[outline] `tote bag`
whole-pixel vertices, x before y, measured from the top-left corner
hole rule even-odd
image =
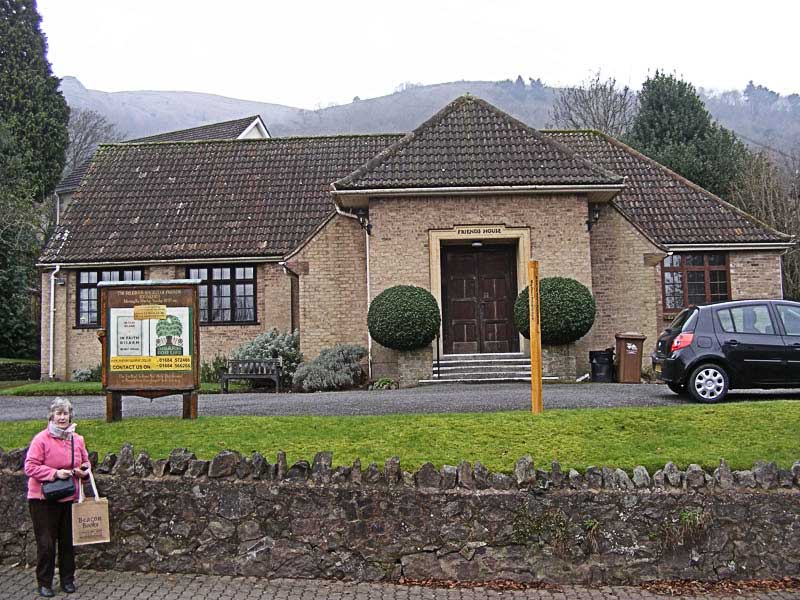
[[[110,526],[108,504],[107,498],[100,498],[92,472],[90,470],[89,477],[94,499],[85,500],[83,485],[79,485],[79,497],[78,502],[72,504],[72,528],[73,546],[84,545],[110,542]]]

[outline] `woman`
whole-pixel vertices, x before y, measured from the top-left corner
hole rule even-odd
[[[57,398],[50,404],[47,427],[32,439],[25,462],[25,473],[29,477],[27,495],[37,546],[37,566],[36,570],[38,593],[45,597],[54,597],[53,582],[57,546],[60,585],[63,591],[70,594],[76,591],[74,580],[75,564],[72,536],[71,503],[77,499],[77,492],[80,479],[87,477],[89,472],[88,454],[82,437],[74,433],[76,424],[72,423],[73,409],[72,405],[67,399]],[[76,493],[56,501],[45,500],[41,485],[47,482],[71,477],[74,481]]]

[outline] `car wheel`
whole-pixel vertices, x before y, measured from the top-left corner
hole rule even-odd
[[[668,382],[667,386],[674,394],[682,395],[686,393],[686,385],[674,382]]]
[[[728,392],[729,386],[729,378],[724,368],[715,364],[704,364],[694,369],[688,381],[687,388],[692,398],[699,402],[708,403],[713,403],[718,402],[724,399]]]

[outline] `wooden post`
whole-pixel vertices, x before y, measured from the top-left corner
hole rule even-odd
[[[122,421],[122,394],[119,392],[106,392],[106,422]]]
[[[182,419],[197,419],[197,412],[198,396],[196,391],[183,393],[183,404]]]
[[[539,268],[538,261],[529,260],[528,265],[529,300],[530,340],[531,375],[531,386],[532,414],[539,414],[543,413],[542,392],[542,366],[541,343],[541,330],[539,296]]]

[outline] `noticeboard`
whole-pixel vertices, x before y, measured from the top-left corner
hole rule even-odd
[[[147,392],[151,391],[178,392],[199,389],[199,367],[198,294],[196,282],[189,280],[171,281],[105,282],[99,285],[101,296],[101,327],[103,347],[102,381],[105,391]]]

